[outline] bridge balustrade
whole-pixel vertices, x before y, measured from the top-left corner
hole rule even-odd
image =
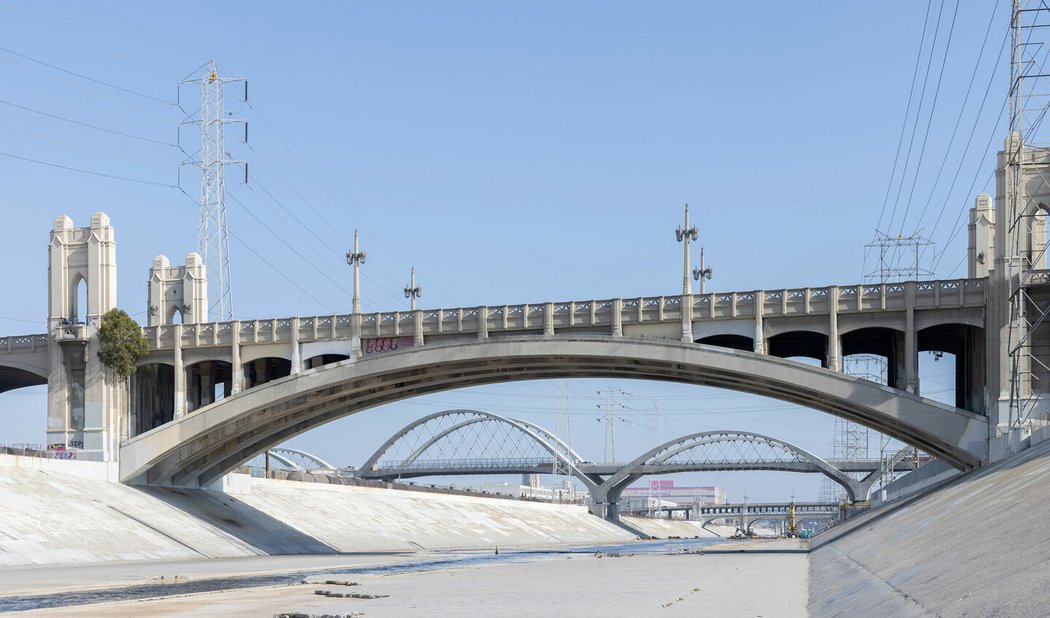
[[[533,331],[551,333],[556,329],[617,326],[675,322],[682,320],[682,296],[657,296],[651,297],[524,304],[373,313],[360,315],[360,336],[370,338],[489,333],[505,331]],[[702,294],[691,296],[692,318],[697,321],[756,317],[756,305],[760,305],[763,317],[829,314],[833,303],[837,313],[906,310],[906,284],[881,284]],[[181,347],[221,346],[232,345],[235,334],[241,343],[271,343],[351,338],[355,333],[353,315],[338,315],[181,325]],[[959,279],[914,283],[914,309],[981,307],[985,301],[984,279]],[[169,349],[174,346],[175,325],[145,327],[143,331],[154,349]]]

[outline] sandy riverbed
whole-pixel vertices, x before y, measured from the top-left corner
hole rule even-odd
[[[300,612],[308,615],[364,613],[367,617],[452,615],[459,616],[621,616],[708,616],[787,617],[807,615],[808,557],[797,541],[756,541],[725,546],[699,554],[598,556],[587,554],[524,556],[519,560],[394,574],[341,576],[335,571],[308,578],[314,582],[330,579],[354,581],[356,586],[301,584],[237,589],[148,600],[83,605],[29,612],[23,615],[86,616],[270,616],[284,612]],[[251,565],[253,572],[291,570],[321,566],[295,562],[294,557],[277,557],[278,562]],[[375,599],[332,598],[316,595],[315,590],[389,596]],[[421,556],[387,556],[380,562],[417,561]]]

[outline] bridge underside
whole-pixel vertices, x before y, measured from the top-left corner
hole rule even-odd
[[[0,393],[20,388],[46,384],[48,379],[33,372],[13,367],[4,366],[0,366]]]
[[[425,346],[369,358],[329,365],[277,380],[215,403],[132,439],[121,448],[121,479],[126,481],[193,486],[208,484],[260,451],[327,422],[386,403],[457,388],[521,380],[565,378],[637,378],[719,387],[771,397],[847,418],[915,446],[963,470],[977,467],[984,456],[987,423],[983,417],[843,374],[777,358],[674,341],[600,337],[521,337]]]

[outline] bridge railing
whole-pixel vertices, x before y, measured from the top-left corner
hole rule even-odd
[[[48,344],[49,338],[47,334],[35,334],[31,335],[24,335],[0,337],[0,353],[34,352],[40,349],[46,349]]]
[[[765,317],[829,314],[833,305],[838,313],[851,313],[907,309],[909,288],[913,289],[911,301],[916,309],[979,307],[985,304],[985,281],[981,279],[955,279],[951,280],[716,293],[690,296],[663,296],[472,307],[371,313],[360,315],[360,336],[365,339],[385,339],[384,346],[409,345],[408,338],[452,334],[486,334],[494,332],[550,333],[567,329],[593,329],[609,333],[615,326],[681,322],[683,300],[692,303],[691,312],[694,321],[746,318],[755,318],[758,306]],[[276,318],[259,320],[146,327],[142,330],[154,349],[169,349],[174,346],[175,330],[181,327],[183,347],[229,346],[236,338],[243,343],[265,343],[349,339],[355,335],[355,315],[338,315]]]
[[[400,461],[381,461],[374,470],[361,472],[370,472],[395,473],[401,470],[433,470],[437,471],[446,470],[475,470],[521,468],[530,468],[553,464],[553,457],[538,457],[536,458],[474,458],[452,459],[439,459],[408,462]]]

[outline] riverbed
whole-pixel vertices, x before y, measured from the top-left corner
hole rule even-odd
[[[283,556],[153,563],[67,566],[44,571],[20,570],[17,579],[5,578],[0,586],[0,609],[31,615],[82,616],[273,616],[278,614],[396,616],[448,615],[465,616],[634,615],[805,616],[808,591],[808,557],[801,542],[794,540],[756,541],[727,541],[721,538],[639,542],[613,545],[451,552],[430,552],[328,556]]]

